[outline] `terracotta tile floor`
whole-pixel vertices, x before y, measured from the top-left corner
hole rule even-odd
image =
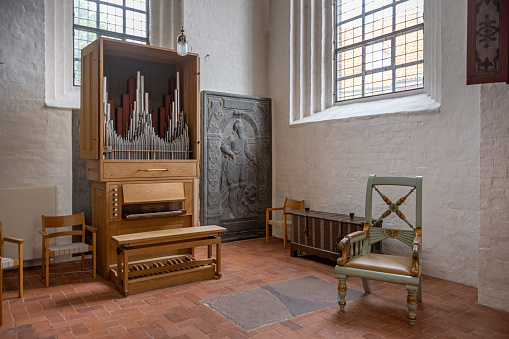
[[[406,320],[406,290],[403,286],[372,281],[372,294],[347,302],[346,312],[339,312],[337,305],[249,331],[245,330],[201,303],[202,300],[309,275],[334,282],[333,265],[311,258],[292,258],[282,247],[282,242],[275,238],[265,245],[264,238],[223,244],[223,278],[123,297],[111,283],[99,277],[95,280],[90,276],[91,271],[79,272],[79,261],[51,265],[50,288],[44,288],[40,273],[40,267],[26,268],[24,282],[25,290],[23,299],[17,298],[16,271],[7,271],[4,276],[3,325],[0,329],[0,338],[248,338],[405,338],[509,338],[509,313],[483,306],[477,304],[477,289],[467,286],[427,276],[423,277],[423,303],[418,306],[416,326],[409,326]],[[349,287],[362,291],[361,279],[352,278],[347,281]]]

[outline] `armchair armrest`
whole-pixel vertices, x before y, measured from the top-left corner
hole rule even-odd
[[[9,242],[18,244],[18,245],[23,243],[24,241],[24,239],[22,239],[11,237],[4,237],[4,240]]]
[[[48,237],[49,235],[47,232],[41,229],[40,231],[39,229],[39,233],[44,237]]]
[[[416,277],[419,275],[420,248],[421,248],[422,237],[420,236],[416,236],[413,241],[412,256],[412,261],[411,276]]]
[[[352,242],[357,242],[366,238],[366,232],[362,231],[355,231],[357,232],[353,232],[345,236],[352,240]]]
[[[85,224],[85,229],[90,231],[94,233],[95,233],[99,230],[97,228],[92,226],[86,225]]]
[[[354,245],[354,244],[366,239],[366,232],[362,231],[357,231],[351,233],[347,235],[342,239],[338,245],[338,250],[341,251],[341,257],[337,259],[337,264],[340,266],[344,266],[350,259],[350,246]]]
[[[266,221],[268,224],[269,220],[269,215],[271,211],[282,210],[285,208],[281,207],[276,207],[274,208],[267,208],[266,211]]]

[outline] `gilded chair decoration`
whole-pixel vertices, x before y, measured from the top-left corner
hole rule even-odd
[[[375,186],[372,188],[375,189],[378,194],[379,192],[379,194],[384,201],[389,207],[382,215],[381,217],[377,219],[375,223],[385,218],[391,214],[391,213],[395,213],[413,229],[414,229],[414,226],[408,221],[403,213],[399,210],[399,206],[401,206],[406,200],[412,192],[414,192],[415,188],[413,188],[404,196],[398,199],[396,203],[392,203],[392,201],[386,196]]]
[[[422,177],[411,178],[407,177],[378,177],[371,175],[368,180],[366,192],[365,215],[364,229],[347,235],[339,242],[338,248],[342,256],[336,261],[335,274],[338,279],[338,293],[339,299],[338,303],[341,311],[345,311],[347,290],[346,285],[347,277],[358,277],[362,279],[364,289],[366,293],[371,293],[369,279],[384,281],[405,285],[408,292],[407,303],[408,312],[407,318],[410,325],[415,325],[417,305],[421,300],[422,224]],[[399,240],[411,249],[411,256],[400,256],[370,253],[371,245],[388,238]],[[372,226],[385,217],[394,213],[409,226],[412,230],[387,229]],[[377,188],[382,185],[401,186],[406,186],[411,188],[409,192],[394,203]],[[398,209],[413,192],[415,192],[415,227],[409,222],[404,214]],[[389,207],[376,222],[372,218],[372,204],[373,190],[377,192]]]
[[[393,230],[387,229],[386,228],[385,233],[388,237],[392,237],[393,238],[398,236],[400,232],[399,230]]]

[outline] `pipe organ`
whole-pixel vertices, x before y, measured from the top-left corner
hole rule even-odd
[[[103,159],[189,159],[189,130],[184,118],[184,112],[180,110],[180,103],[179,72],[176,73],[176,82],[169,81],[170,84],[177,83],[174,92],[174,100],[170,105],[171,95],[164,95],[165,106],[159,108],[159,115],[151,109],[152,103],[149,99],[149,93],[144,91],[144,76],[137,70],[136,86],[135,93],[122,94],[122,101],[129,104],[115,108],[113,100],[104,101],[104,127],[103,146],[105,151],[103,155]],[[104,77],[104,89],[103,98],[109,98],[107,90],[107,77]],[[128,90],[131,90],[130,82],[135,79],[129,78],[128,83]],[[127,94],[127,100],[123,99]]]
[[[110,276],[110,270],[117,262],[116,246],[111,237],[135,233],[176,229],[194,226],[194,181],[198,176],[200,153],[199,56],[191,53],[183,57],[172,50],[103,38],[99,38],[82,50],[82,74],[80,124],[80,157],[87,160],[87,178],[92,181],[92,224],[98,229],[97,240],[97,271],[107,280]],[[165,256],[193,256],[193,250],[184,248],[157,254],[159,259]]]

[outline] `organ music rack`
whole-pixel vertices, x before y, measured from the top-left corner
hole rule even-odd
[[[97,240],[98,273],[108,280],[110,276],[110,266],[116,263],[116,249],[111,237],[119,235],[194,226],[194,179],[198,178],[200,151],[199,55],[190,53],[182,58],[173,50],[103,38],[99,38],[82,50],[80,133],[80,157],[87,160],[86,178],[92,181],[92,225],[98,229]],[[179,249],[166,255],[192,255],[192,249]],[[166,145],[180,137],[184,140],[177,146]],[[169,108],[173,104],[173,124],[169,121]],[[170,96],[174,104],[167,101]],[[160,107],[165,107],[162,115]]]

